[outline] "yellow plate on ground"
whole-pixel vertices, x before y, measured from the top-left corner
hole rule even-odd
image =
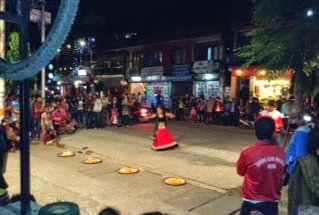
[[[135,168],[129,167],[124,167],[118,170],[118,172],[122,174],[133,174],[139,172],[139,170]]]
[[[64,152],[58,153],[57,156],[60,157],[70,157],[75,156],[75,153],[74,153],[70,151],[66,151]]]
[[[95,158],[88,158],[82,161],[84,162],[82,163],[87,164],[95,164],[100,163],[103,161],[101,159]]]
[[[172,177],[164,179],[164,183],[172,186],[179,186],[184,185],[186,184],[186,180],[185,180],[181,178]]]

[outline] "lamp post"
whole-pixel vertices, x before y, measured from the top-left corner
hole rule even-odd
[[[43,43],[45,40],[45,27],[46,29],[45,22],[45,0],[42,0],[41,11],[41,42]],[[41,73],[41,96],[43,100],[43,107],[44,107],[46,102],[45,95],[46,89],[45,91],[46,79],[46,74],[45,67],[43,67]]]
[[[5,22],[4,20],[0,20],[0,56],[1,58],[5,58]],[[1,77],[0,80],[0,118],[2,118],[5,116],[4,109],[5,88],[5,79]],[[5,10],[6,1],[4,0],[0,0],[0,11],[4,12]]]

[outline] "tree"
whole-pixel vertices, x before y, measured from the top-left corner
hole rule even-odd
[[[12,63],[20,61],[20,36],[18,32],[11,32],[9,38],[9,49],[6,53],[6,57],[8,61]],[[30,45],[28,45],[28,52],[30,56],[31,54]],[[36,74],[33,79],[33,80],[36,84],[37,78]],[[13,83],[10,83],[10,85],[13,85]]]
[[[247,60],[245,65],[255,65],[262,69],[267,69],[270,73],[270,79],[277,76],[288,70],[293,71],[295,101],[294,106],[296,112],[299,112],[303,107],[303,96],[306,91],[313,90],[313,87],[305,88],[305,86],[311,86],[311,77],[317,77],[315,73],[318,67],[319,45],[319,2],[316,0],[279,0],[275,1],[263,0],[251,0],[254,6],[254,13],[253,17],[255,28],[246,34],[253,39],[251,44],[238,50],[237,55]]]

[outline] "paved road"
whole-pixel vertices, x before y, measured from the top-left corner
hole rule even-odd
[[[150,150],[151,141],[149,137],[154,126],[149,123],[141,124],[129,127],[81,130],[75,134],[62,137],[62,142],[68,148],[64,150],[51,146],[44,146],[40,144],[31,146],[32,178],[32,192],[36,197],[39,203],[43,205],[53,201],[65,200],[79,203],[81,210],[81,214],[96,215],[103,207],[112,206],[117,208],[125,215],[137,215],[145,212],[158,210],[170,214],[182,215],[191,214],[212,215],[235,214],[239,209],[241,200],[238,192],[243,179],[236,175],[235,164],[241,149],[250,145],[255,141],[252,131],[237,128],[200,125],[183,122],[169,122],[169,127],[180,143],[180,147],[169,151],[157,152]],[[10,154],[10,159],[6,176],[10,185],[10,193],[19,193],[19,154]],[[81,162],[86,156],[83,147],[87,147],[94,152],[94,156],[103,159],[102,164],[86,165]],[[184,186],[176,187],[165,185],[163,179],[171,176],[177,176],[186,179],[188,183]],[[140,172],[133,175],[121,175],[116,172],[122,166],[130,166],[138,168]],[[60,158],[56,156],[58,152],[69,150],[76,152],[84,152],[70,158]]]

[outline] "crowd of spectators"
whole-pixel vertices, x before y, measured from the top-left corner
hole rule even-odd
[[[30,100],[30,135],[30,139],[34,140],[47,142],[58,139],[59,135],[67,133],[73,133],[79,128],[102,128],[108,126],[116,127],[133,125],[139,121],[135,114],[136,110],[142,106],[147,106],[151,109],[159,105],[165,106],[162,96],[157,96],[156,105],[150,104],[145,97],[139,93],[136,95],[132,94],[112,95],[99,94],[95,93],[86,94],[59,96],[47,98],[45,104],[40,96],[33,96]],[[187,121],[191,123],[238,126],[239,120],[244,117],[251,121],[256,121],[258,115],[264,107],[257,98],[250,98],[247,100],[239,99],[238,101],[228,96],[224,99],[217,97],[210,97],[205,99],[204,97],[196,97],[187,94],[180,96],[171,96],[169,111],[175,114],[177,120],[183,121]],[[11,143],[11,151],[14,151],[20,147],[20,104],[17,95],[8,95],[5,101],[5,112],[6,130],[7,136]],[[284,115],[289,115],[293,107],[293,99],[281,99],[276,102],[277,109]]]

